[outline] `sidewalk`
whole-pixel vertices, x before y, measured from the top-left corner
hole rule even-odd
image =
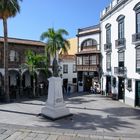
[[[66,118],[54,121],[48,120],[38,115],[45,103],[43,99],[24,101],[18,103],[4,104],[0,105],[0,140],[6,139],[11,140],[15,140],[13,139],[20,140],[18,139],[29,140],[33,139],[38,140],[45,140],[43,139],[52,140],[94,140],[98,139],[111,140],[109,139],[118,140],[138,140],[140,137],[140,110],[138,109],[132,108],[118,101],[115,101],[103,96],[90,94],[91,95],[87,95],[75,96],[71,97],[66,100],[67,106],[74,115]]]

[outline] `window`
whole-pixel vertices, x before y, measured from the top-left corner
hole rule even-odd
[[[90,65],[96,65],[96,55],[92,55],[91,57],[90,55]]]
[[[76,71],[76,66],[77,65],[73,64],[73,73],[77,72]]]
[[[83,65],[89,65],[89,56],[83,56]]]
[[[111,70],[111,53],[107,53],[106,56],[106,68],[107,70]]]
[[[2,51],[0,49],[0,61],[2,61]]]
[[[77,65],[82,65],[82,57],[77,57]]]
[[[136,12],[136,33],[140,33],[140,10],[137,14]]]
[[[118,24],[118,39],[123,39],[124,37],[124,20],[125,16],[121,15],[117,18]]]
[[[73,83],[77,83],[77,78],[74,78],[72,79]]]
[[[136,72],[140,72],[140,47],[139,45],[136,49]]]
[[[81,46],[81,50],[85,49],[86,48],[93,47],[97,47],[97,41],[93,39],[86,39],[86,40],[82,42]]]
[[[120,52],[118,52],[118,66],[120,67],[124,67],[124,51]]]
[[[18,52],[14,51],[16,50],[11,50],[9,56],[10,61],[13,62],[19,62],[19,56]]]
[[[127,79],[127,87],[126,87],[129,91],[132,90],[132,79]]]
[[[133,10],[136,12],[136,33],[140,33],[140,2],[136,4]]]
[[[108,24],[105,26],[106,30],[106,44],[112,43],[111,42],[111,24]]]
[[[65,64],[63,66],[63,73],[68,73],[68,66],[69,65]]]

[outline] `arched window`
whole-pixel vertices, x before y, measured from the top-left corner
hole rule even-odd
[[[108,25],[107,23],[105,27],[106,29],[106,44],[110,44],[111,42],[111,24],[109,22]]]
[[[10,50],[9,58],[10,62],[19,62],[19,53],[18,52],[14,50]]]
[[[133,9],[136,13],[136,33],[140,33],[140,2],[138,3],[137,3]]]
[[[140,73],[140,46],[137,46],[136,49],[136,72]]]
[[[89,48],[94,48],[92,47],[96,48],[97,46],[97,41],[93,39],[88,39],[84,41],[83,41],[81,45],[81,50],[91,47]]]

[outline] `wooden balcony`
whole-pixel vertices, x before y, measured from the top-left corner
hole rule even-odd
[[[124,38],[122,38],[115,41],[115,48],[118,49],[125,49],[126,45],[126,39]]]
[[[125,77],[127,73],[127,71],[126,67],[114,67],[114,74],[119,75],[117,76]]]
[[[97,65],[77,65],[76,67],[77,71],[99,71],[99,69]]]
[[[111,52],[112,50],[112,43],[106,43],[108,44],[104,44],[104,51],[107,52]]]
[[[140,44],[140,33],[136,33],[132,35],[132,43],[136,45],[139,44]]]

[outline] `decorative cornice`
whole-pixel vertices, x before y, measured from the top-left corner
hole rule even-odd
[[[104,19],[115,11],[121,6],[127,2],[129,0],[123,0],[121,1],[117,4],[115,5],[117,6],[111,7],[111,9],[104,14],[100,19],[100,21],[104,20]]]

